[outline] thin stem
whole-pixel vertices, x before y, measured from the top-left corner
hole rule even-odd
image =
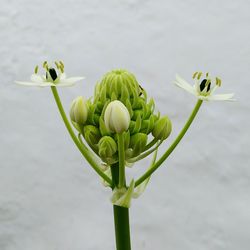
[[[118,140],[118,147],[119,163],[119,183],[118,187],[120,188],[125,186],[125,158],[124,141],[124,133],[120,133],[122,134],[117,134]]]
[[[156,143],[158,142],[158,139],[154,138],[149,144],[147,144],[144,150],[144,152],[150,148]]]
[[[88,162],[97,173],[98,174],[108,183],[111,185],[112,185],[112,180],[100,169],[98,165],[88,151],[83,147],[78,139],[74,133],[74,132],[68,120],[64,110],[59,96],[57,91],[56,87],[51,87],[52,92],[58,108],[65,125],[72,139],[79,150]]]
[[[154,165],[154,166],[146,171],[135,183],[135,187],[137,187],[139,185],[146,179],[150,176],[152,175],[152,173],[156,171],[161,164],[165,161],[175,148],[181,140],[187,131],[194,119],[199,110],[201,105],[203,101],[202,100],[198,100],[191,114],[186,123],[179,134],[171,145],[168,149]]]
[[[128,159],[127,162],[132,163],[136,162],[137,161],[141,160],[145,158],[156,150],[157,150],[159,146],[160,146],[163,141],[161,140],[155,147],[140,155],[136,157]]]

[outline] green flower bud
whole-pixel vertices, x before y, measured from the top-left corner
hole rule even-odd
[[[83,128],[84,133],[84,137],[87,142],[91,147],[92,148],[96,151],[98,148],[98,146],[97,145],[101,137],[101,135],[99,131],[99,129],[92,125],[91,125],[84,126],[84,130]]]
[[[78,124],[83,125],[84,125],[87,119],[88,113],[88,108],[86,100],[81,96],[80,96],[73,100],[73,101],[71,105],[70,112],[70,117],[72,121]]]
[[[98,152],[100,156],[103,160],[107,162],[108,159],[113,157],[113,156],[117,151],[117,145],[115,141],[112,137],[108,136],[105,136],[101,138],[98,144],[99,151]]]
[[[111,71],[104,75],[104,76],[100,83],[96,86],[94,102],[98,100],[102,102],[106,102],[108,100],[114,100],[114,98],[120,100],[125,103],[127,99],[131,99],[132,104],[136,103],[140,93],[140,88],[138,83],[134,75],[126,70],[121,69],[117,69]]]
[[[143,133],[138,133],[136,134],[132,136],[131,135],[130,142],[130,148],[134,149],[133,150],[133,157],[139,155],[145,148],[147,144],[147,135]]]
[[[152,132],[152,134],[155,138],[160,140],[164,140],[170,135],[172,128],[171,122],[169,118],[167,116],[163,116],[165,117],[162,117],[157,121],[156,122]]]
[[[128,130],[130,121],[130,115],[125,105],[121,102],[117,100],[110,102],[107,107],[104,114],[104,119],[105,125],[109,131],[116,133],[121,133],[127,130]]]

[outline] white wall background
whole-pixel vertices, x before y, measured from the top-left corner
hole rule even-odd
[[[157,107],[164,114],[168,114],[173,121],[173,135],[162,148],[161,152],[166,148],[181,128],[195,104],[195,98],[172,85],[176,71],[191,81],[191,74],[197,70],[208,71],[223,78],[222,92],[235,92],[238,101],[234,103],[204,103],[198,116],[185,138],[164,165],[154,176],[144,195],[138,200],[134,200],[131,209],[131,224],[133,249],[158,250],[248,250],[250,246],[250,184],[249,137],[250,120],[249,116],[250,24],[250,0],[201,1],[159,0],[108,0],[104,1],[92,0],[61,1],[1,0],[0,17],[0,167],[0,250],[71,250],[114,249],[112,206],[109,201],[110,191],[100,184],[99,179],[86,163],[71,141],[61,120],[49,89],[26,88],[14,85],[14,80],[26,80],[33,71],[34,66],[45,60],[64,60],[67,72],[72,75],[85,75],[87,80],[73,88],[61,89],[60,93],[67,111],[72,99],[78,95],[91,96],[96,82],[108,70],[119,67],[128,69],[134,73],[140,82],[156,100]],[[143,170],[143,162],[129,172],[138,177]]]

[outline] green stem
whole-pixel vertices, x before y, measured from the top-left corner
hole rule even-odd
[[[56,87],[51,87],[52,92],[58,108],[65,125],[72,139],[79,150],[88,162],[97,173],[98,174],[108,183],[111,185],[112,185],[112,180],[100,169],[98,165],[88,151],[83,147],[78,139],[74,133],[74,132],[68,120],[64,110],[59,96],[57,91]]]
[[[154,166],[146,171],[135,183],[135,187],[137,187],[139,185],[146,179],[150,176],[152,175],[152,173],[156,171],[161,164],[165,161],[175,148],[181,140],[187,131],[194,119],[199,110],[201,105],[203,101],[202,100],[198,100],[191,114],[183,128],[179,134],[171,145],[168,149],[154,165]]]
[[[119,162],[119,183],[118,187],[120,188],[125,186],[126,185],[125,176],[125,158],[124,141],[124,133],[120,133],[122,134],[117,134],[118,140],[118,146]]]
[[[116,249],[119,250],[131,250],[130,235],[129,215],[129,209],[127,208],[122,207],[114,205],[113,207],[114,217],[115,230],[116,240]]]
[[[150,148],[156,143],[160,140],[155,138],[150,142],[150,143],[146,145],[145,149],[142,151],[144,152]]]
[[[122,207],[114,205],[113,206],[114,220],[115,230],[116,246],[116,250],[131,250],[130,235],[129,213],[129,209],[127,208]],[[119,164],[115,163],[117,164],[112,165],[111,168],[113,187],[114,188],[118,185],[119,181]]]

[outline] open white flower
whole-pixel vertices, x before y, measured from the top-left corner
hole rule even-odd
[[[45,71],[45,75],[39,75],[38,72],[38,66],[35,67],[35,72],[31,76],[31,81],[16,81],[17,84],[28,86],[36,86],[40,87],[55,86],[63,87],[72,86],[77,82],[85,78],[83,77],[73,77],[67,78],[65,73],[64,72],[64,65],[61,61],[59,62],[55,62],[56,68],[51,67],[46,61],[43,63],[43,67]]]
[[[199,99],[208,101],[209,100],[227,101],[231,101],[235,100],[233,98],[234,94],[233,93],[225,94],[220,94],[214,95],[215,90],[219,87],[221,86],[221,81],[222,80],[217,77],[213,80],[210,78],[208,73],[206,73],[205,77],[202,77],[202,72],[196,72],[193,74],[193,78],[195,82],[193,86],[191,85],[178,75],[176,75],[176,79],[174,82],[178,87],[182,88],[188,92],[194,95]]]

